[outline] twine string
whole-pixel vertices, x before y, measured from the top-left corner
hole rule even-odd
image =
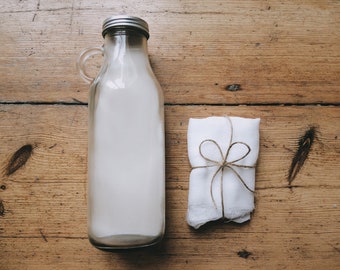
[[[221,146],[214,140],[210,139],[206,139],[201,142],[199,146],[199,153],[202,158],[211,164],[210,165],[196,166],[192,167],[192,169],[216,167],[216,170],[212,176],[210,183],[210,195],[213,202],[215,208],[217,209],[217,205],[213,193],[213,184],[218,173],[220,173],[220,194],[221,198],[222,216],[225,220],[224,206],[223,185],[223,178],[224,170],[229,169],[236,175],[238,179],[248,191],[254,193],[254,192],[245,182],[241,176],[234,167],[241,168],[255,168],[255,165],[242,165],[236,163],[247,157],[251,151],[251,147],[247,144],[239,141],[233,142],[233,126],[231,121],[229,117],[226,117],[229,122],[231,130],[230,135],[229,145],[226,151],[226,153],[224,156]],[[204,154],[202,150],[203,146],[208,143],[212,143],[217,149],[221,159],[216,160],[209,157]],[[233,147],[238,145],[242,145],[246,147],[247,151],[243,155],[236,159],[231,161],[227,161],[229,154]]]

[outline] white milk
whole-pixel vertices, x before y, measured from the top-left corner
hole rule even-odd
[[[164,230],[165,184],[164,120],[163,111],[163,97],[158,83],[153,75],[145,51],[131,49],[128,53],[125,48],[119,50],[111,48],[112,52],[105,59],[114,58],[114,62],[108,65],[104,64],[101,73],[91,87],[89,107],[90,114],[89,121],[89,161],[88,165],[89,177],[88,190],[89,202],[89,238],[101,245],[114,246],[145,245],[157,238],[161,238]],[[105,44],[105,54],[110,49],[109,45]]]

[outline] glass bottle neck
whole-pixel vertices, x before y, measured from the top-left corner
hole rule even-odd
[[[147,48],[147,41],[146,37],[142,34],[136,31],[130,30],[117,30],[115,31],[109,32],[105,35],[104,46],[104,52],[106,57],[109,62],[121,63],[122,65],[126,60],[130,61],[132,60],[135,62],[143,64],[149,63]]]

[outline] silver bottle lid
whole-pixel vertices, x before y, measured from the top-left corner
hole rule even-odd
[[[124,15],[121,15],[117,16],[112,16],[103,21],[102,32],[103,37],[104,37],[109,29],[114,28],[120,29],[129,28],[133,28],[138,30],[145,35],[148,40],[149,36],[149,30],[147,22],[140,18],[132,16]]]

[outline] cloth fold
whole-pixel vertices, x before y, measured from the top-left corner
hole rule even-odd
[[[250,214],[254,208],[255,172],[255,167],[259,151],[259,128],[260,118],[254,119],[236,117],[207,117],[209,118],[197,119],[192,118],[189,120],[188,133],[188,155],[192,170],[190,174],[187,219],[188,224],[196,229],[208,222],[223,218],[229,220],[239,223],[245,222],[250,219]]]

